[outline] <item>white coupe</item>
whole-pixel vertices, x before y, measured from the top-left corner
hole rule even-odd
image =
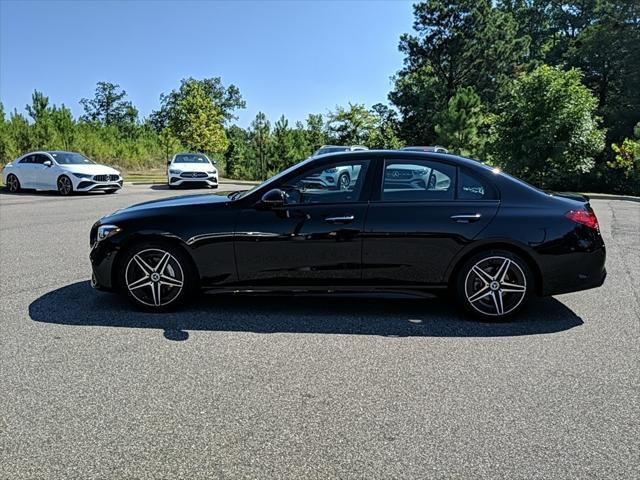
[[[110,167],[95,163],[79,153],[62,151],[39,151],[25,154],[5,166],[2,172],[2,178],[9,192],[15,193],[23,189],[50,190],[56,190],[62,195],[69,195],[76,192],[103,191],[109,193],[113,193],[122,188],[123,180],[120,172]]]

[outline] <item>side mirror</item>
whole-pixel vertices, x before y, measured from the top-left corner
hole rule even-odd
[[[271,208],[280,207],[284,206],[285,202],[285,195],[283,191],[279,189],[272,189],[267,192],[263,195],[261,199],[261,203],[266,206]]]
[[[167,165],[170,165],[171,163],[171,159],[167,160]]]
[[[45,160],[43,163],[43,165],[47,167],[51,167],[52,165],[52,161],[50,160]]]

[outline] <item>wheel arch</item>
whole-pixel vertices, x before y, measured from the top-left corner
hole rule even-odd
[[[147,234],[138,234],[129,236],[119,245],[117,255],[116,253],[111,271],[111,284],[115,289],[120,288],[117,275],[122,266],[126,252],[137,245],[142,243],[153,242],[167,245],[179,249],[184,253],[196,275],[196,280],[200,282],[200,273],[196,263],[187,245],[178,237],[171,237],[157,233],[151,233]]]
[[[481,243],[471,246],[452,261],[449,267],[446,282],[451,287],[454,285],[460,269],[469,258],[484,251],[498,250],[502,250],[510,252],[519,256],[527,263],[534,277],[534,291],[537,295],[541,295],[543,291],[543,277],[541,269],[532,254],[528,251],[526,247],[506,241],[502,240]]]

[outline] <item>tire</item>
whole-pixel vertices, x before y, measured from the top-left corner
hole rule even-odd
[[[61,175],[57,180],[56,185],[57,183],[57,187],[58,193],[62,196],[69,196],[73,194],[73,185],[69,177],[65,175]]]
[[[338,189],[343,190],[347,190],[349,187],[351,181],[350,176],[347,172],[344,172],[338,176]]]
[[[533,276],[531,270],[526,261],[514,253],[503,250],[492,250],[482,252],[473,256],[464,262],[457,275],[455,292],[458,303],[469,313],[480,319],[495,322],[506,321],[518,312],[525,304],[534,288]]]
[[[116,283],[135,307],[142,310],[153,312],[162,312],[174,310],[185,303],[197,287],[197,276],[191,260],[182,250],[164,242],[144,242],[135,245],[125,252],[123,261],[119,262]]]
[[[9,174],[7,177],[7,181],[6,186],[7,190],[11,193],[16,193],[20,192],[21,188],[21,185],[17,176],[13,174]]]

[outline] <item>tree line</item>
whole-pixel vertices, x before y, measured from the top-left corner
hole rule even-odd
[[[236,85],[225,86],[220,77],[182,80],[175,90],[160,96],[159,108],[144,119],[117,84],[99,81],[93,97],[79,100],[85,113],[75,120],[67,107],[51,105],[45,94],[35,91],[25,114],[14,111],[6,116],[0,104],[0,160],[3,164],[27,150],[60,148],[80,151],[97,160],[133,170],[163,166],[165,159],[180,149],[205,152],[217,159],[225,175],[232,178],[262,179],[306,157],[324,143],[359,144],[374,148],[398,148],[404,145],[442,145],[450,151],[486,161],[544,188],[640,193],[640,4],[635,0],[583,0],[570,2],[555,0],[428,0],[415,3],[413,31],[401,36],[399,47],[405,58],[403,68],[393,76],[387,104],[337,106],[325,114],[309,114],[303,122],[290,123],[284,116],[270,120],[260,111],[247,129],[234,124],[238,110],[247,107]]]

